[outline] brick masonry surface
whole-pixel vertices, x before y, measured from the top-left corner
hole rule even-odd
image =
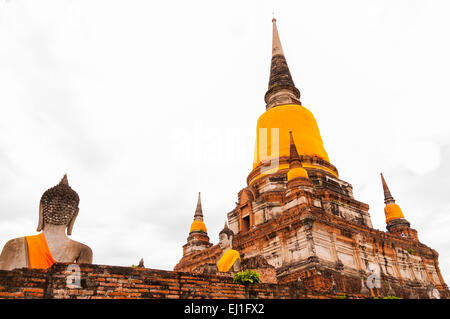
[[[255,298],[267,299],[300,298],[333,298],[337,296],[325,290],[306,289],[296,283],[278,284],[258,284],[247,288],[243,285],[234,283],[231,276],[222,276],[150,269],[102,265],[81,264],[74,272],[69,268],[70,264],[57,263],[47,270],[27,269],[26,268],[9,271],[0,270],[0,298],[38,298],[113,299],[141,299],[146,298],[161,299],[165,298],[182,299],[189,298],[212,299],[232,299]],[[355,294],[347,294],[346,298],[362,298],[362,296]],[[70,288],[71,284],[76,286]]]

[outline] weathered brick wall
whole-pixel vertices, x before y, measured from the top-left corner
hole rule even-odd
[[[361,277],[344,275],[340,272],[331,270],[324,267],[316,266],[301,270],[279,278],[278,285],[283,285],[294,282],[298,282],[299,286],[303,287],[309,291],[313,291],[318,294],[333,294],[333,293],[357,296],[362,294],[362,284]],[[369,288],[362,298],[382,298],[389,295],[393,295],[400,298],[407,299],[428,299],[429,297],[427,290],[421,286],[410,286],[402,283],[394,278],[382,274],[380,280],[380,288]],[[448,289],[439,289],[440,299],[448,299],[450,294]]]
[[[186,256],[183,256],[179,263],[174,267],[174,271],[192,272],[201,265],[208,264],[215,264],[217,261],[222,251],[218,245],[215,245],[208,248],[198,251],[192,253]]]
[[[17,269],[13,271],[6,271],[0,270],[0,298],[43,298],[47,282],[47,271],[35,269]]]
[[[252,270],[258,272],[262,283],[278,283],[277,275],[275,267],[271,266],[262,256],[259,255],[248,258],[242,258],[242,270]]]
[[[295,283],[285,284],[258,284],[247,289],[242,285],[233,283],[232,277],[148,269],[100,265],[80,265],[80,288],[68,288],[68,276],[77,274],[66,270],[69,264],[55,264],[47,270],[18,269],[10,271],[0,271],[0,298],[82,298],[103,299],[128,298],[132,299],[149,298],[220,298],[224,299],[255,298],[269,299],[274,298],[335,298],[331,293],[303,289]],[[350,298],[362,297],[357,295],[349,295]]]

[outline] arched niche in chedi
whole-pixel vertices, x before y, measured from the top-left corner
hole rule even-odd
[[[29,236],[21,237],[9,240],[5,245],[0,255],[0,269],[5,270],[11,270],[17,268],[30,268],[47,269],[56,262],[69,263],[92,263],[93,254],[91,248],[79,242],[67,238],[72,234],[73,226],[79,211],[79,195],[69,186],[67,175],[64,176],[59,184],[45,191],[41,198],[39,208],[39,220],[37,230],[40,234]]]

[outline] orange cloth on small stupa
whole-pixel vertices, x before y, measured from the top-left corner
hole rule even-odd
[[[229,250],[225,252],[223,256],[221,257],[217,263],[217,267],[220,272],[228,272],[238,258],[240,259],[240,255],[238,251],[231,249],[229,249]]]
[[[404,216],[400,207],[396,204],[389,204],[385,206],[385,210],[386,222],[387,222],[394,219],[404,218]]]
[[[203,221],[199,220],[195,220],[191,225],[190,232],[194,231],[195,230],[201,230],[205,232],[207,232],[206,226],[205,225]]]
[[[28,248],[29,268],[33,268],[46,269],[52,266],[55,261],[52,256],[47,243],[44,233],[39,233],[41,234],[30,236],[25,236],[27,242]]]

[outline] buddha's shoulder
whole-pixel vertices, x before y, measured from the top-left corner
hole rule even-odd
[[[79,250],[83,252],[92,252],[91,248],[88,246],[84,244],[74,240],[71,240],[71,244]]]
[[[16,268],[20,268],[27,267],[26,252],[26,241],[24,237],[15,238],[10,240],[6,242],[2,249],[0,253],[0,269],[5,270],[11,270]]]
[[[26,241],[25,237],[20,237],[12,239],[11,239],[5,243],[4,248],[13,249],[23,249],[26,242]]]
[[[92,263],[93,255],[92,249],[88,246],[79,242],[72,240],[72,244],[76,247],[78,257],[77,258],[77,263],[87,263],[91,264]]]
[[[26,241],[25,237],[21,237],[17,238],[11,239],[10,240],[6,242],[2,250],[1,248],[0,252],[3,257],[10,256],[7,258],[17,258],[18,256],[22,256],[26,250]]]

